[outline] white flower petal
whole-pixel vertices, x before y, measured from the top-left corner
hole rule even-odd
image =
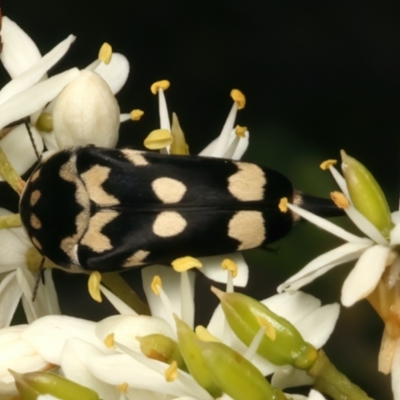
[[[161,392],[176,396],[180,396],[184,395],[189,396],[191,395],[203,400],[211,400],[212,398],[203,388],[199,386],[192,376],[183,371],[179,370],[177,379],[171,382],[166,382],[165,377],[165,372],[169,365],[153,359],[147,358],[144,354],[136,352],[122,345],[118,345],[118,348],[126,353],[121,355],[122,356],[129,355],[133,361],[139,362],[142,366],[142,371],[137,371],[137,375],[130,374],[130,376],[123,381],[135,387]],[[147,368],[153,373],[150,375],[144,370]]]
[[[100,289],[104,296],[105,296],[118,312],[119,314],[124,315],[137,315],[137,313],[124,302],[109,290],[105,287],[102,285],[100,285]]]
[[[354,235],[342,228],[325,219],[314,214],[306,210],[292,204],[288,204],[288,208],[306,220],[319,227],[340,238],[344,240],[349,242],[368,243],[372,243],[372,241],[368,239]]]
[[[222,269],[221,266],[222,261],[227,258],[235,262],[238,268],[238,272],[237,276],[233,279],[234,285],[238,287],[243,287],[247,285],[248,281],[249,269],[241,253],[232,253],[228,254],[216,256],[204,257],[199,258],[203,265],[203,266],[200,270],[206,277],[214,281],[218,282],[227,283],[227,271]]]
[[[298,291],[293,293],[283,292],[260,302],[269,308],[273,312],[283,317],[293,324],[299,331],[305,340],[311,343],[317,348],[321,348],[330,336],[334,328],[340,312],[340,306],[336,303],[321,307],[320,300],[308,294]],[[318,329],[314,328],[318,325]]]
[[[160,318],[147,316],[123,315],[115,315],[102,320],[96,326],[95,331],[96,335],[101,342],[103,342],[109,334],[114,334],[114,339],[115,341],[135,350],[140,351],[140,344],[136,338],[152,334],[161,334],[171,338],[172,339],[176,339],[174,332],[168,323],[164,319]]]
[[[11,228],[7,229],[1,229],[0,232],[0,273],[11,271],[23,266],[26,266],[26,260],[25,255],[27,250],[32,246],[29,242],[23,229],[24,228]],[[22,241],[21,236],[23,236]]]
[[[15,96],[0,106],[0,129],[13,122],[23,118],[33,113],[44,106],[50,101],[57,96],[64,87],[66,85],[78,76],[79,72],[78,68],[73,68],[50,78],[31,87],[25,91]]]
[[[319,308],[301,320],[296,323],[296,327],[306,341],[310,343],[319,350],[327,341],[331,335],[335,327],[340,311],[340,306],[336,303],[326,305]]]
[[[42,357],[55,365],[59,365],[61,353],[66,340],[70,338],[79,338],[99,347],[103,347],[103,343],[99,342],[95,334],[95,323],[91,321],[65,316],[47,316],[34,321],[25,331],[21,336],[24,340],[31,344]]]
[[[286,292],[280,293],[261,301],[261,303],[268,307],[273,312],[283,317],[288,320],[293,324],[296,324],[297,322],[316,310],[321,306],[321,301],[313,296],[300,291],[293,292],[295,293]]]
[[[59,148],[56,142],[55,134],[53,130],[52,132],[41,132],[41,135],[45,145],[48,151],[52,151],[54,153],[55,151],[59,151]],[[43,153],[42,156],[44,159]]]
[[[118,103],[115,98],[106,82],[97,74],[89,70],[83,70],[78,78],[65,87],[56,100],[53,112],[53,123],[56,142],[60,149],[81,145],[93,144],[97,146],[106,147],[115,147],[118,139],[119,121],[119,117],[120,113]]]
[[[366,236],[370,238],[375,242],[379,244],[386,245],[389,243],[385,238],[373,224],[360,212],[353,206],[348,207],[350,208],[345,209],[346,214],[352,221]]]
[[[309,400],[325,400],[325,398],[322,394],[317,391],[312,389],[309,394],[308,399]]]
[[[352,305],[357,301],[364,298],[374,290],[380,279],[386,267],[387,258],[390,252],[390,248],[385,246],[376,245],[366,250],[362,255],[361,255],[356,264],[346,279],[342,288],[342,296],[341,298],[342,304],[348,307]]]
[[[106,82],[109,86],[111,90],[114,95],[119,92],[126,82],[128,78],[130,67],[128,59],[122,54],[118,53],[113,53],[111,60],[109,64],[101,63],[95,68],[95,72],[101,76]]]
[[[6,154],[8,159],[18,174],[22,175],[38,161],[34,148],[25,125],[21,124],[10,131],[5,137],[0,140],[0,146]],[[42,153],[44,146],[42,139],[35,127],[30,127],[35,145],[38,152],[40,155]],[[5,180],[0,177],[0,181]]]
[[[331,166],[329,169],[338,185],[341,190],[348,200],[351,201],[351,197],[350,197],[346,182],[344,178],[340,173],[335,167]]]
[[[400,222],[398,222],[395,227],[391,230],[390,235],[390,244],[391,246],[395,246],[400,244]]]
[[[16,272],[12,272],[5,276],[0,283],[0,328],[8,327],[10,324],[22,294],[22,291],[20,287],[16,276]]]
[[[61,354],[60,361],[60,365],[65,376],[69,379],[84,386],[88,387],[96,391],[99,396],[103,399],[118,400],[119,396],[116,385],[111,385],[94,376],[89,367],[89,360],[94,359],[98,360],[105,354],[99,350],[99,349],[87,342],[76,338],[71,338],[66,341]]]
[[[44,272],[44,280],[45,284],[40,284],[38,289],[37,298],[41,299],[43,296],[43,302],[46,303],[47,314],[56,315],[60,315],[61,313],[59,306],[57,293],[56,289],[52,275],[52,270],[47,268]]]
[[[56,46],[35,64],[23,73],[6,84],[0,91],[0,105],[4,103],[11,98],[27,89],[39,81],[52,66],[59,61],[62,56],[66,53],[75,38],[72,34]]]
[[[14,379],[9,372],[10,369],[20,373],[35,371],[48,367],[48,363],[41,357],[37,353],[33,347],[20,338],[20,334],[26,329],[26,325],[20,325],[2,329],[0,333],[0,398],[6,398],[5,394],[8,392],[16,392],[14,384]]]
[[[1,38],[2,36],[3,48],[0,57],[2,63],[12,79],[19,75],[28,69],[38,61],[40,60],[41,56],[40,52],[33,40],[14,22],[6,16],[3,16],[2,21]]]
[[[231,109],[225,122],[222,130],[220,134],[217,139],[199,153],[199,155],[203,156],[216,157],[223,157],[226,150],[228,146],[231,133],[233,130],[236,117],[237,113],[237,106],[236,102],[234,102]]]
[[[249,136],[250,136],[248,131],[245,132],[245,137],[243,138],[238,138],[237,143],[234,149],[234,151],[231,157],[228,157],[234,160],[240,160],[246,151],[248,147],[249,143]]]
[[[309,263],[301,270],[278,287],[278,292],[287,291],[294,291],[311,282],[318,277],[324,274],[336,266],[355,259],[359,257],[370,245],[369,243],[346,243],[316,258]]]
[[[32,301],[33,297],[33,293],[37,284],[38,275],[34,276],[27,268],[17,268],[17,279],[20,287],[23,293],[22,302],[27,321],[30,323],[39,318],[48,315],[60,314],[57,295],[55,290],[54,283],[51,278],[51,271],[49,270],[45,271],[47,279],[45,285],[40,281],[37,288],[35,301]]]
[[[299,370],[294,368],[290,366],[286,366],[282,367],[278,367],[276,372],[273,375],[271,379],[271,385],[278,388],[282,389],[299,386],[307,385],[311,385],[314,381],[314,379],[308,376],[305,371]]]
[[[176,290],[180,287],[180,274],[176,272],[170,267],[158,265],[152,265],[142,269],[142,276],[143,286],[149,305],[152,315],[165,319],[175,331],[175,323],[172,315],[167,313],[160,297],[154,294],[151,288],[151,283],[155,275],[161,276],[163,290],[171,303],[172,308],[172,312],[176,314],[180,317],[181,315],[181,310],[182,302],[180,290]],[[191,292],[194,293],[194,280],[195,274],[188,270],[190,278]],[[195,301],[192,299],[185,299],[182,301]]]
[[[400,224],[400,211],[396,211],[392,213],[391,212],[391,217],[392,221],[395,225]]]

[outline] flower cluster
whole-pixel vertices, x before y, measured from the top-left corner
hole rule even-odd
[[[240,253],[223,256],[178,259],[170,267],[155,265],[142,269],[142,279],[148,307],[130,297],[124,301],[100,283],[102,277],[94,272],[89,279],[89,292],[99,302],[104,295],[116,309],[117,314],[97,322],[61,315],[50,267],[34,249],[20,225],[19,216],[0,209],[0,394],[0,398],[12,398],[18,394],[25,399],[64,399],[67,392],[71,398],[104,399],[200,400],[215,399],[299,399],[324,400],[323,393],[334,398],[368,399],[367,395],[336,370],[321,349],[333,331],[339,312],[339,304],[322,305],[318,299],[296,290],[337,265],[360,258],[343,287],[342,304],[349,306],[363,298],[367,298],[386,322],[384,345],[381,357],[381,369],[394,375],[394,391],[400,397],[398,360],[400,356],[398,311],[400,222],[400,212],[390,214],[384,197],[364,168],[343,153],[345,179],[329,164],[344,194],[334,198],[368,238],[360,238],[294,205],[287,205],[293,212],[344,239],[346,244],[318,258],[279,287],[281,293],[260,302],[234,291],[235,286],[246,287],[249,271],[244,259]],[[1,32],[3,44],[1,60],[12,80],[0,90],[0,175],[20,194],[25,184],[20,177],[42,156],[66,147],[90,144],[113,148],[117,142],[120,123],[129,119],[138,120],[143,113],[140,109],[122,115],[115,95],[128,79],[129,63],[122,54],[113,53],[110,44],[103,45],[96,60],[84,69],[73,68],[49,78],[47,71],[66,54],[75,37],[70,35],[43,57],[35,44],[21,28],[7,17],[3,17]],[[170,120],[165,94],[170,84],[166,80],[153,83],[150,91],[158,97],[160,123],[144,140],[144,147],[170,154],[189,154],[188,146],[176,115]],[[220,134],[201,152],[201,156],[240,159],[250,143],[247,127],[234,126],[237,112],[245,106],[245,96],[235,88],[231,93],[233,104]],[[196,268],[211,280],[226,283],[226,292],[212,288],[220,303],[206,327],[195,325],[194,283],[196,275],[192,268]],[[9,326],[21,299],[28,325]],[[283,389],[304,385],[315,385],[307,396],[284,393]],[[32,272],[44,267],[44,283],[36,281]],[[109,288],[112,278],[104,277]],[[366,197],[373,200],[364,207]],[[125,283],[118,277],[118,285]]]
[[[400,209],[391,213],[385,197],[380,187],[369,171],[359,162],[342,151],[342,163],[343,177],[334,167],[335,161],[324,162],[321,167],[330,170],[342,192],[332,194],[332,197],[339,207],[343,208],[347,215],[365,237],[357,236],[330,222],[308,212],[294,205],[288,205],[292,211],[321,228],[344,240],[346,243],[333,250],[321,255],[307,264],[304,268],[278,287],[278,291],[295,291],[337,266],[353,260],[358,260],[343,285],[341,300],[343,305],[348,307],[365,297],[371,304],[385,323],[385,328],[379,358],[379,370],[384,373],[392,373],[392,386],[395,396],[400,396],[400,366],[399,362],[400,352],[400,321],[399,317],[400,297]]]

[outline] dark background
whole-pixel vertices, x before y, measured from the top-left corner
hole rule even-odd
[[[250,146],[245,159],[275,168],[289,176],[297,188],[325,197],[335,186],[329,174],[318,169],[319,162],[328,158],[337,158],[342,148],[369,167],[387,195],[392,211],[397,207],[399,194],[400,54],[400,3],[396,1],[202,1],[147,0],[143,1],[45,0],[2,0],[2,11],[29,33],[44,54],[70,33],[77,35],[77,40],[65,58],[54,69],[54,73],[73,66],[84,67],[96,57],[99,46],[105,41],[111,43],[115,51],[125,54],[131,63],[130,79],[117,97],[124,112],[139,107],[147,112],[140,123],[126,123],[122,129],[121,144],[139,147],[147,133],[158,126],[157,104],[149,89],[151,82],[167,78],[172,82],[166,96],[170,111],[177,112],[193,153],[197,153],[219,133],[231,105],[229,93],[232,88],[240,88],[247,96],[247,106],[239,115],[238,122],[249,127],[251,134]],[[343,309],[337,328],[326,349],[336,365],[377,399],[391,399],[389,379],[376,372],[377,358],[383,325],[365,301],[349,309]],[[317,255],[341,243],[327,234],[305,224],[296,227],[290,235],[267,252],[258,250],[246,253],[252,272],[248,291],[259,299],[273,294],[277,285]],[[83,297],[78,308],[73,301],[79,291],[85,296],[85,277],[66,276],[57,273],[64,312],[96,319],[102,315],[99,307]],[[351,268],[350,264],[331,272],[306,288],[327,303],[340,299],[340,286]],[[207,314],[204,301],[210,298],[205,280],[200,278],[203,284],[196,295],[203,297],[201,319]],[[130,279],[138,281],[139,274],[132,271]],[[6,82],[7,74],[2,70],[1,77]]]

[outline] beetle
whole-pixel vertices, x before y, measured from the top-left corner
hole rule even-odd
[[[196,156],[171,155],[127,149],[114,149],[85,146],[60,151],[40,163],[28,180],[20,199],[20,213],[22,222],[30,239],[39,252],[62,268],[72,272],[96,271],[105,272],[156,263],[167,263],[186,254],[196,257],[230,253],[266,245],[283,237],[300,218],[290,211],[283,213],[277,208],[281,198],[286,197],[291,202],[324,216],[340,215],[341,211],[329,200],[307,196],[296,190],[285,176],[274,170],[246,162]]]

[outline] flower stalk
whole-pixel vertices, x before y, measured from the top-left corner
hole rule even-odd
[[[344,375],[336,369],[322,350],[320,350],[316,361],[312,367],[307,372],[311,377],[315,378],[314,388],[323,393],[330,396],[336,400],[348,399],[355,400],[373,400],[364,391],[354,384]]]

